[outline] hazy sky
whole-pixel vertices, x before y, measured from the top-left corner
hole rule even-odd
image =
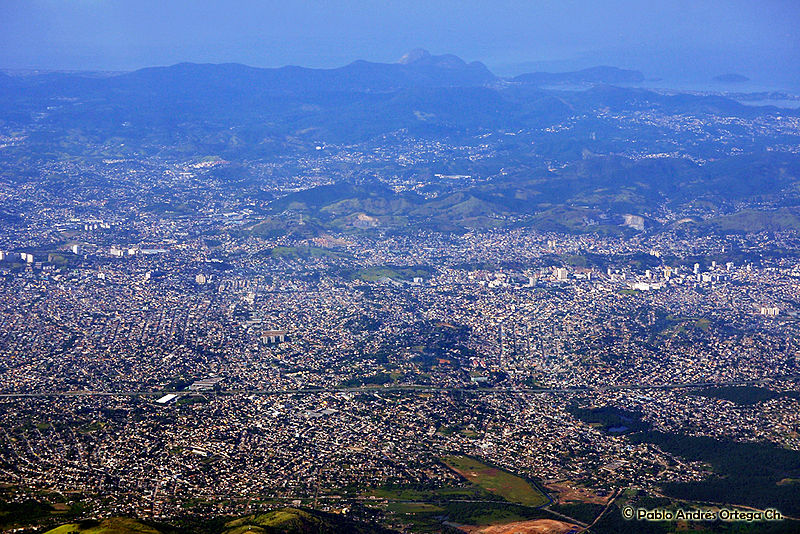
[[[454,53],[468,60],[481,60],[501,75],[531,68],[549,67],[553,70],[603,63],[642,69],[649,76],[668,76],[682,70],[699,73],[712,69],[753,74],[760,69],[775,76],[800,77],[800,0],[514,0],[315,0],[231,0],[215,2],[199,0],[0,0],[0,67],[121,70],[180,62],[239,62],[257,66],[299,65],[322,67],[339,66],[360,58],[377,61],[394,61],[410,48],[423,47],[434,53]]]

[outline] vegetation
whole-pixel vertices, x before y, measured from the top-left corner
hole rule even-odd
[[[800,502],[797,498],[797,488],[790,484],[780,484],[784,479],[800,477],[800,452],[781,448],[769,443],[747,443],[703,437],[655,432],[642,432],[628,436],[635,443],[653,443],[668,452],[692,461],[700,461],[710,465],[716,476],[697,482],[663,484],[663,489],[668,496],[694,501],[745,505],[762,509],[772,507],[787,515],[795,516],[800,515]]]
[[[49,516],[53,511],[53,507],[49,504],[33,500],[28,500],[21,503],[9,502],[4,502],[0,501],[0,528],[9,527],[16,525],[25,525],[33,523]]]
[[[269,255],[275,258],[293,259],[324,258],[328,258],[347,257],[344,253],[329,249],[310,246],[306,247],[288,246],[278,246],[266,251]]]
[[[444,507],[449,521],[461,524],[480,525],[490,525],[517,521],[547,518],[553,517],[536,507],[529,507],[505,502],[487,503],[450,502]]]
[[[392,486],[370,490],[365,495],[387,500],[386,510],[390,514],[401,516],[403,520],[413,525],[416,530],[424,532],[440,532],[442,528],[442,521],[474,525],[487,525],[522,520],[550,517],[547,513],[537,508],[511,503],[476,485],[471,484],[467,486],[437,488],[431,487]]]
[[[732,214],[711,219],[705,222],[704,226],[723,233],[755,233],[767,231],[775,231],[800,230],[800,212],[794,208],[781,208],[774,211],[769,211],[748,209]]]
[[[395,381],[395,378],[389,373],[378,373],[374,375],[362,377],[354,377],[346,380],[341,383],[341,387],[357,387],[367,385],[381,386]]]
[[[699,395],[705,397],[723,399],[744,406],[751,405],[782,397],[787,397],[798,398],[800,395],[796,392],[780,392],[761,387],[751,386],[724,386],[722,387],[711,387],[693,391],[692,394]]]
[[[499,469],[484,464],[475,459],[464,456],[446,456],[442,460],[448,467],[474,484],[510,502],[531,507],[543,506],[549,502],[547,495],[534,484],[520,477]]]
[[[170,528],[160,529],[136,520],[125,518],[111,518],[100,521],[89,520],[63,525],[47,532],[46,534],[163,534],[174,531]]]
[[[237,519],[225,524],[222,534],[262,533],[267,534],[367,534],[389,532],[379,527],[358,523],[335,514],[295,508],[284,508],[260,514],[256,514]]]
[[[364,495],[388,500],[429,502],[441,505],[448,500],[492,500],[498,498],[482,488],[471,484],[466,486],[448,487],[433,487],[401,485],[375,488],[368,491]]]
[[[285,508],[252,515],[232,520],[213,519],[202,523],[190,521],[178,529],[167,525],[139,521],[127,518],[113,518],[101,520],[87,520],[63,525],[49,531],[45,534],[195,534],[199,532],[210,534],[381,534],[391,532],[377,526],[362,524],[338,515],[318,511],[294,508]]]
[[[614,407],[586,408],[580,408],[576,406],[570,406],[569,411],[573,416],[587,423],[608,433],[623,434],[644,430],[650,427],[646,423],[642,422],[640,413],[631,412]]]
[[[583,502],[577,502],[575,503],[559,504],[551,506],[550,509],[588,524],[592,523],[600,514],[604,510],[604,505],[600,504]]]

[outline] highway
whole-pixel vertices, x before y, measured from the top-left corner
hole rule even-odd
[[[237,389],[213,391],[200,391],[196,393],[213,393],[220,396],[281,395],[310,395],[322,393],[407,393],[415,394],[436,393],[492,394],[501,393],[535,394],[616,391],[617,390],[660,390],[722,386],[759,385],[771,380],[780,380],[797,379],[800,375],[794,374],[751,380],[717,381],[661,384],[654,385],[642,384],[626,384],[597,387],[530,388],[510,387],[451,387],[404,385],[382,386],[367,386],[340,388],[253,389]],[[0,398],[15,399],[46,397],[68,397],[161,396],[171,393],[182,395],[195,393],[185,390],[121,390],[117,391],[95,390],[79,390],[75,391],[12,392],[0,393]]]

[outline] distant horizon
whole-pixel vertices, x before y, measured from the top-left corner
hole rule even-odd
[[[399,64],[401,57],[395,60],[383,61],[368,60],[359,57],[343,63],[327,66],[312,66],[299,63],[289,63],[269,65],[258,65],[240,61],[203,61],[183,60],[170,63],[144,65],[131,68],[118,69],[108,68],[65,68],[30,66],[10,67],[0,65],[0,72],[14,72],[18,73],[31,72],[54,73],[88,73],[105,74],[128,73],[151,68],[168,68],[183,64],[200,65],[239,65],[256,69],[277,69],[289,67],[297,67],[315,70],[332,70],[342,68],[355,63],[364,61],[376,64]],[[476,62],[484,64],[491,72],[499,77],[511,77],[535,71],[524,68],[525,65],[544,64],[552,62],[531,61],[519,63],[520,72],[511,74],[497,74],[496,68],[479,59],[466,59],[450,52],[435,53],[420,47],[409,50],[423,50],[434,56],[455,56],[467,63]],[[618,68],[624,70],[640,70],[611,64],[593,64],[587,67],[573,68],[558,68],[536,70],[536,72],[570,72],[599,67]],[[510,67],[506,66],[499,66],[500,70]]]
[[[721,92],[762,92],[766,91],[789,92],[800,92],[800,79],[788,84],[783,80],[767,80],[749,77],[747,72],[731,70],[715,72],[707,72],[705,79],[690,75],[685,77],[664,76],[634,67],[606,62],[591,62],[591,56],[560,61],[552,60],[527,61],[509,65],[493,65],[480,59],[464,58],[455,53],[433,51],[420,47],[415,47],[407,50],[424,50],[434,56],[451,55],[458,57],[467,63],[475,61],[482,63],[498,78],[511,78],[523,74],[536,72],[557,73],[565,73],[600,67],[607,67],[641,72],[645,77],[645,81],[634,85],[655,88],[677,90]],[[0,66],[0,71],[13,76],[34,76],[39,74],[56,73],[97,75],[101,77],[119,75],[149,68],[168,68],[183,64],[206,65],[239,65],[256,69],[278,69],[288,67],[297,67],[318,70],[330,70],[342,68],[360,61],[378,64],[398,64],[403,54],[393,60],[385,61],[377,61],[356,57],[338,65],[326,66],[312,66],[295,63],[263,66],[239,61],[194,61],[188,60],[165,64],[156,64],[127,69],[84,69],[29,67],[8,67]],[[716,82],[713,77],[728,74],[742,75],[751,79],[741,82]]]
[[[103,0],[6,0],[0,3],[0,65],[3,69],[98,72],[126,72],[153,66],[167,66],[179,63],[238,63],[260,68],[300,65],[311,68],[335,68],[359,59],[383,63],[393,62],[413,48],[425,48],[436,54],[451,53],[469,61],[480,60],[495,74],[506,77],[534,71],[565,72],[602,64],[640,71],[648,78],[701,81],[726,73],[739,73],[765,85],[791,87],[800,85],[800,3],[790,0],[766,0],[756,3],[746,0],[678,0],[645,4],[632,0],[521,3],[513,0],[499,0],[491,4],[473,0],[388,0],[377,5],[363,0],[347,0],[279,2],[272,0],[232,0],[226,3],[207,1]]]

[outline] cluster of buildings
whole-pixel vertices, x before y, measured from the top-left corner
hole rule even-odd
[[[707,467],[597,429],[571,416],[569,406],[614,406],[639,412],[656,429],[743,440],[760,439],[799,449],[797,400],[787,396],[746,407],[694,395],[691,387],[759,381],[776,391],[796,389],[797,354],[795,314],[800,284],[792,260],[759,258],[759,244],[743,238],[685,242],[654,237],[639,240],[546,234],[523,230],[454,236],[341,236],[335,254],[289,259],[259,252],[287,244],[280,239],[220,239],[213,245],[192,236],[170,243],[166,253],[118,258],[87,253],[54,270],[10,270],[0,278],[0,339],[4,352],[0,425],[0,478],[26,491],[82,492],[97,512],[165,517],[188,513],[209,514],[246,512],[271,503],[316,502],[321,507],[362,506],[365,489],[401,483],[443,488],[464,483],[438,460],[446,454],[466,454],[558,486],[568,482],[600,492],[623,486],[653,490],[664,481],[699,480],[709,476]],[[352,272],[383,265],[425,265],[429,276],[360,278]],[[748,252],[753,261],[721,261],[731,245]],[[780,308],[780,315],[760,311]]]
[[[0,484],[11,486],[16,500],[53,493],[68,501],[82,499],[93,514],[166,517],[247,513],[270,505],[301,502],[331,508],[368,506],[367,491],[393,485],[438,488],[468,485],[440,461],[444,455],[465,454],[554,486],[568,484],[606,494],[623,486],[654,491],[665,482],[708,478],[708,467],[610,433],[573,417],[571,408],[615,407],[636,412],[656,430],[739,440],[762,440],[800,451],[800,402],[797,395],[800,294],[799,241],[795,232],[719,236],[677,231],[631,233],[624,237],[535,231],[520,224],[450,233],[398,226],[387,232],[364,213],[354,231],[302,232],[316,224],[290,209],[276,217],[278,227],[297,223],[298,232],[253,232],[276,197],[331,182],[338,171],[351,168],[353,181],[379,180],[396,192],[413,191],[430,198],[487,180],[475,171],[428,172],[442,160],[475,165],[496,158],[499,150],[573,132],[586,115],[540,130],[484,133],[465,143],[416,139],[402,131],[394,138],[343,147],[320,142],[312,152],[247,163],[258,180],[220,172],[230,164],[221,160],[63,158],[42,163],[27,182],[0,182],[3,216],[14,220],[0,227]],[[691,137],[663,150],[702,161],[695,149],[711,135],[696,118],[645,112],[613,116],[600,109],[591,119],[628,124]],[[717,118],[714,142],[800,130],[796,117]],[[780,395],[748,406],[698,395],[696,388],[756,382]],[[709,215],[701,205],[696,213],[672,213],[662,207],[647,216],[674,223],[681,216]],[[627,226],[641,227],[643,218],[631,216]],[[79,177],[74,186],[57,176]],[[547,159],[554,170],[565,162]]]

